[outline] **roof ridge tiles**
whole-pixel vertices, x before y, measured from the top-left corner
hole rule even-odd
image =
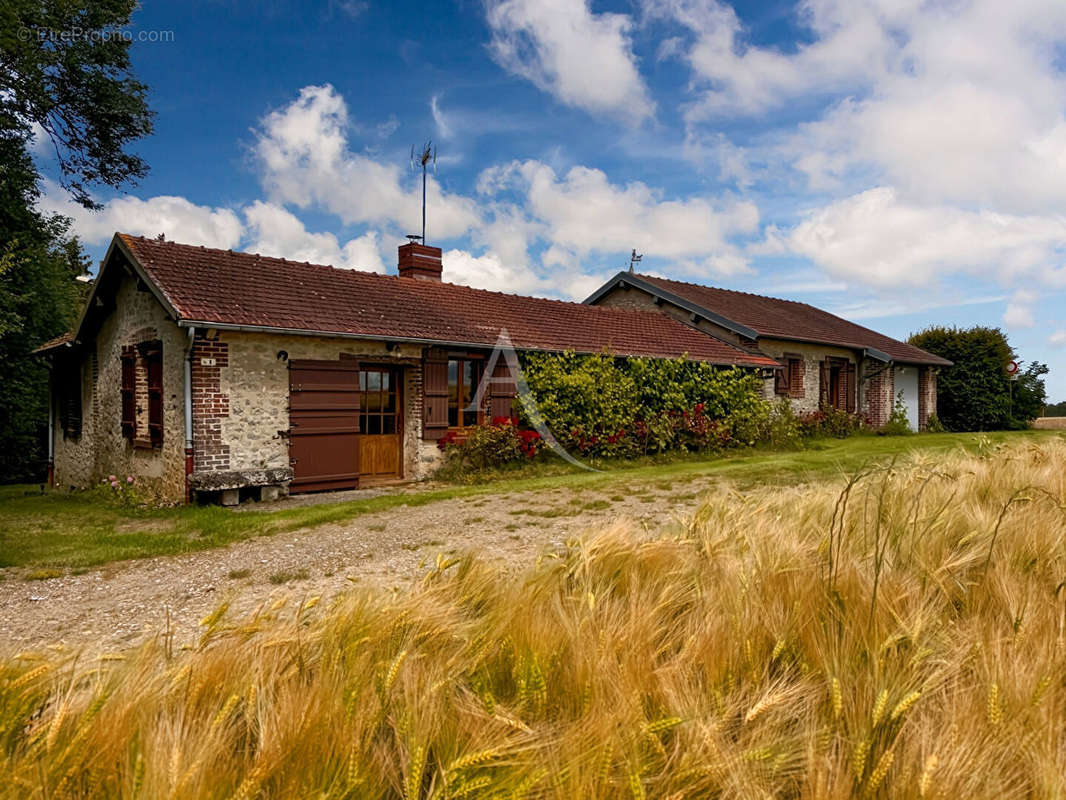
[[[810,307],[822,311],[822,310],[805,302],[747,291],[714,286],[652,275],[640,273],[636,273],[636,277],[658,281],[662,281],[716,291],[731,293],[766,300]]]

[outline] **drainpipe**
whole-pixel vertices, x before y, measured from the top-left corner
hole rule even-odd
[[[195,327],[189,327],[188,332],[188,343],[186,349],[184,361],[184,415],[185,437],[185,453],[186,503],[191,502],[191,477],[194,466],[194,448],[192,418],[192,388],[191,373]]]
[[[52,360],[49,358],[48,369],[48,433],[47,456],[47,484],[49,488],[54,488],[54,442],[55,430],[54,373]]]

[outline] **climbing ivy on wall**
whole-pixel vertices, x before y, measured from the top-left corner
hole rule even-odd
[[[524,375],[541,416],[564,446],[597,455],[625,455],[676,449],[694,449],[752,443],[761,437],[771,415],[771,406],[761,398],[762,378],[749,371],[680,359],[620,358],[605,354],[546,353],[528,352],[521,356]]]

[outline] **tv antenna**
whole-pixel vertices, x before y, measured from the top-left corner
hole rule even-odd
[[[422,175],[422,225],[421,242],[425,245],[426,209],[426,197],[427,167],[431,164],[435,173],[436,169],[436,149],[431,141],[427,141],[416,156],[415,146],[412,145],[410,154],[411,168],[416,169],[421,165]],[[414,241],[414,236],[408,236],[408,238]]]
[[[634,267],[642,261],[643,254],[638,254],[634,247],[632,250],[629,265],[629,272],[633,274],[635,270]]]

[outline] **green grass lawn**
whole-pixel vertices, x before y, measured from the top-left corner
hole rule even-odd
[[[533,465],[520,472],[506,474],[489,483],[435,488],[412,494],[381,495],[371,498],[270,511],[238,513],[219,507],[192,507],[152,510],[133,510],[113,507],[94,494],[41,493],[38,487],[22,485],[0,487],[0,567],[30,567],[41,577],[50,576],[49,568],[83,568],[119,560],[167,555],[218,547],[247,538],[348,520],[364,514],[385,511],[402,505],[417,506],[454,498],[543,489],[592,488],[608,490],[651,481],[683,485],[687,481],[713,475],[743,488],[764,484],[786,484],[829,478],[875,460],[883,460],[912,451],[936,453],[959,447],[976,447],[980,436],[995,443],[1063,435],[1052,430],[979,434],[928,434],[904,437],[862,436],[844,440],[817,440],[801,451],[775,452],[741,451],[725,456],[690,456],[660,463],[614,462],[599,472],[580,471],[563,464]]]

